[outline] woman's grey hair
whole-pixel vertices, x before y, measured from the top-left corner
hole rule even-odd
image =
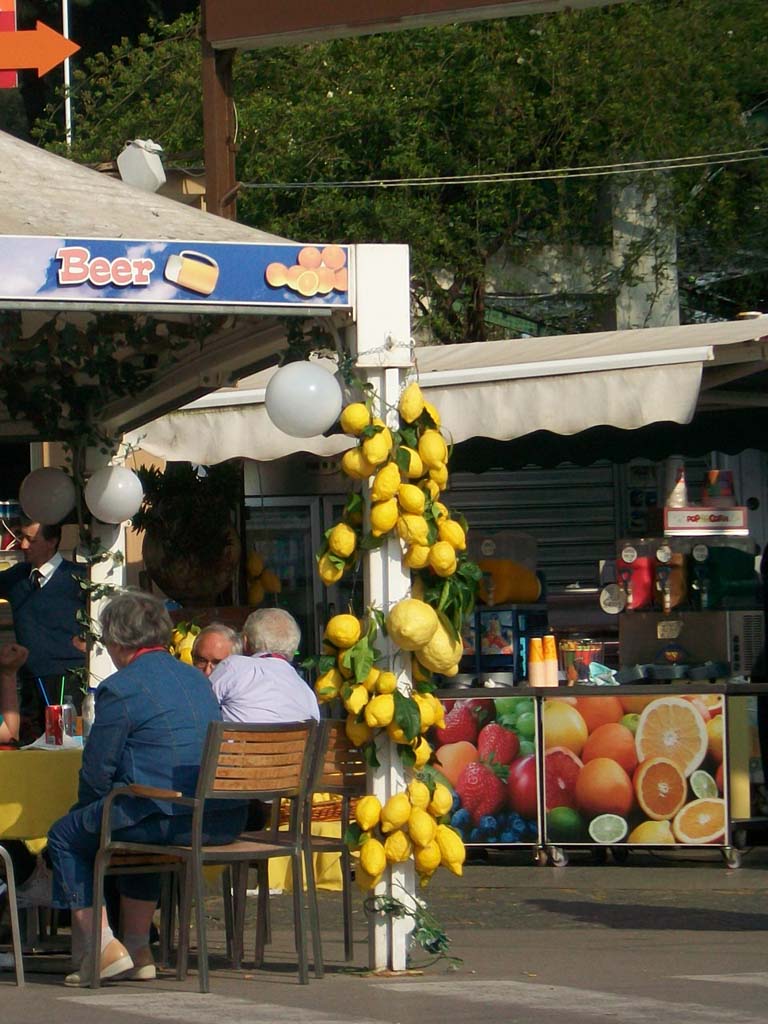
[[[231,654],[236,654],[238,655],[242,653],[242,641],[240,635],[234,630],[225,624],[221,623],[213,622],[201,629],[195,638],[192,649],[193,656],[200,640],[207,635],[214,634],[219,634],[231,645]]]
[[[293,616],[285,610],[276,608],[258,610],[248,615],[243,628],[243,634],[246,640],[249,653],[253,654],[266,653],[280,654],[289,660],[293,659],[301,640],[301,630]]]
[[[169,615],[162,601],[153,595],[140,591],[127,591],[114,596],[101,612],[102,643],[117,645],[132,649],[151,646],[169,647],[173,625]]]

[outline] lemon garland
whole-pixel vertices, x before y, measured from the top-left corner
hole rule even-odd
[[[407,385],[398,403],[399,429],[392,429],[372,414],[373,397],[345,406],[340,417],[341,428],[359,442],[342,456],[342,470],[354,480],[371,480],[370,531],[364,532],[362,494],[350,493],[340,521],[328,528],[316,557],[319,576],[328,587],[358,568],[363,552],[379,547],[394,531],[401,540],[403,564],[412,572],[412,596],[397,603],[387,614],[372,608],[362,621],[352,614],[334,615],[326,625],[322,655],[310,661],[319,671],[314,688],[320,702],[340,700],[347,712],[346,733],[364,751],[368,764],[378,766],[375,737],[384,730],[413,776],[406,790],[395,794],[382,806],[377,797],[369,794],[356,803],[355,822],[347,829],[346,842],[360,854],[355,878],[362,889],[375,888],[388,865],[413,861],[423,887],[441,865],[460,876],[466,853],[461,837],[449,824],[453,795],[429,763],[434,753],[426,735],[433,726],[444,726],[443,706],[435,695],[434,673],[456,675],[463,648],[459,630],[474,604],[481,570],[466,557],[466,521],[439,500],[448,482],[449,447],[441,433],[438,409],[425,400],[417,383]],[[381,654],[375,645],[379,632],[386,633],[401,650],[412,652],[411,693],[400,691],[395,674],[376,667]]]

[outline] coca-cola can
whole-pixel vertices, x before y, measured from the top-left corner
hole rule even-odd
[[[45,737],[47,745],[63,745],[64,726],[63,705],[48,705],[45,710]]]

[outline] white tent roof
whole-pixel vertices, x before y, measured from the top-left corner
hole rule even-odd
[[[440,411],[444,427],[456,443],[477,436],[509,441],[541,429],[568,435],[600,424],[632,430],[656,422],[689,423],[698,408],[731,406],[745,402],[744,391],[719,390],[722,386],[756,374],[768,367],[768,317],[718,323],[419,348],[415,351],[419,382]],[[303,450],[326,458],[350,447],[350,439],[342,435],[304,439],[291,438],[273,426],[264,407],[264,390],[274,367],[241,381],[237,388],[224,388],[141,428],[130,439],[154,455],[209,464],[240,456],[265,461]]]

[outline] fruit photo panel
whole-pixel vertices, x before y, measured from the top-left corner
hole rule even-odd
[[[725,701],[721,694],[699,693],[680,696],[610,695],[546,698],[542,708],[544,819],[545,843],[555,845],[603,845],[654,846],[725,845],[727,834],[727,798],[724,770]]]
[[[435,751],[433,768],[438,778],[446,784],[454,795],[449,821],[467,845],[538,845],[540,833],[537,730],[537,716],[533,697],[511,697],[442,699],[445,712],[445,727],[433,729],[430,739]]]

